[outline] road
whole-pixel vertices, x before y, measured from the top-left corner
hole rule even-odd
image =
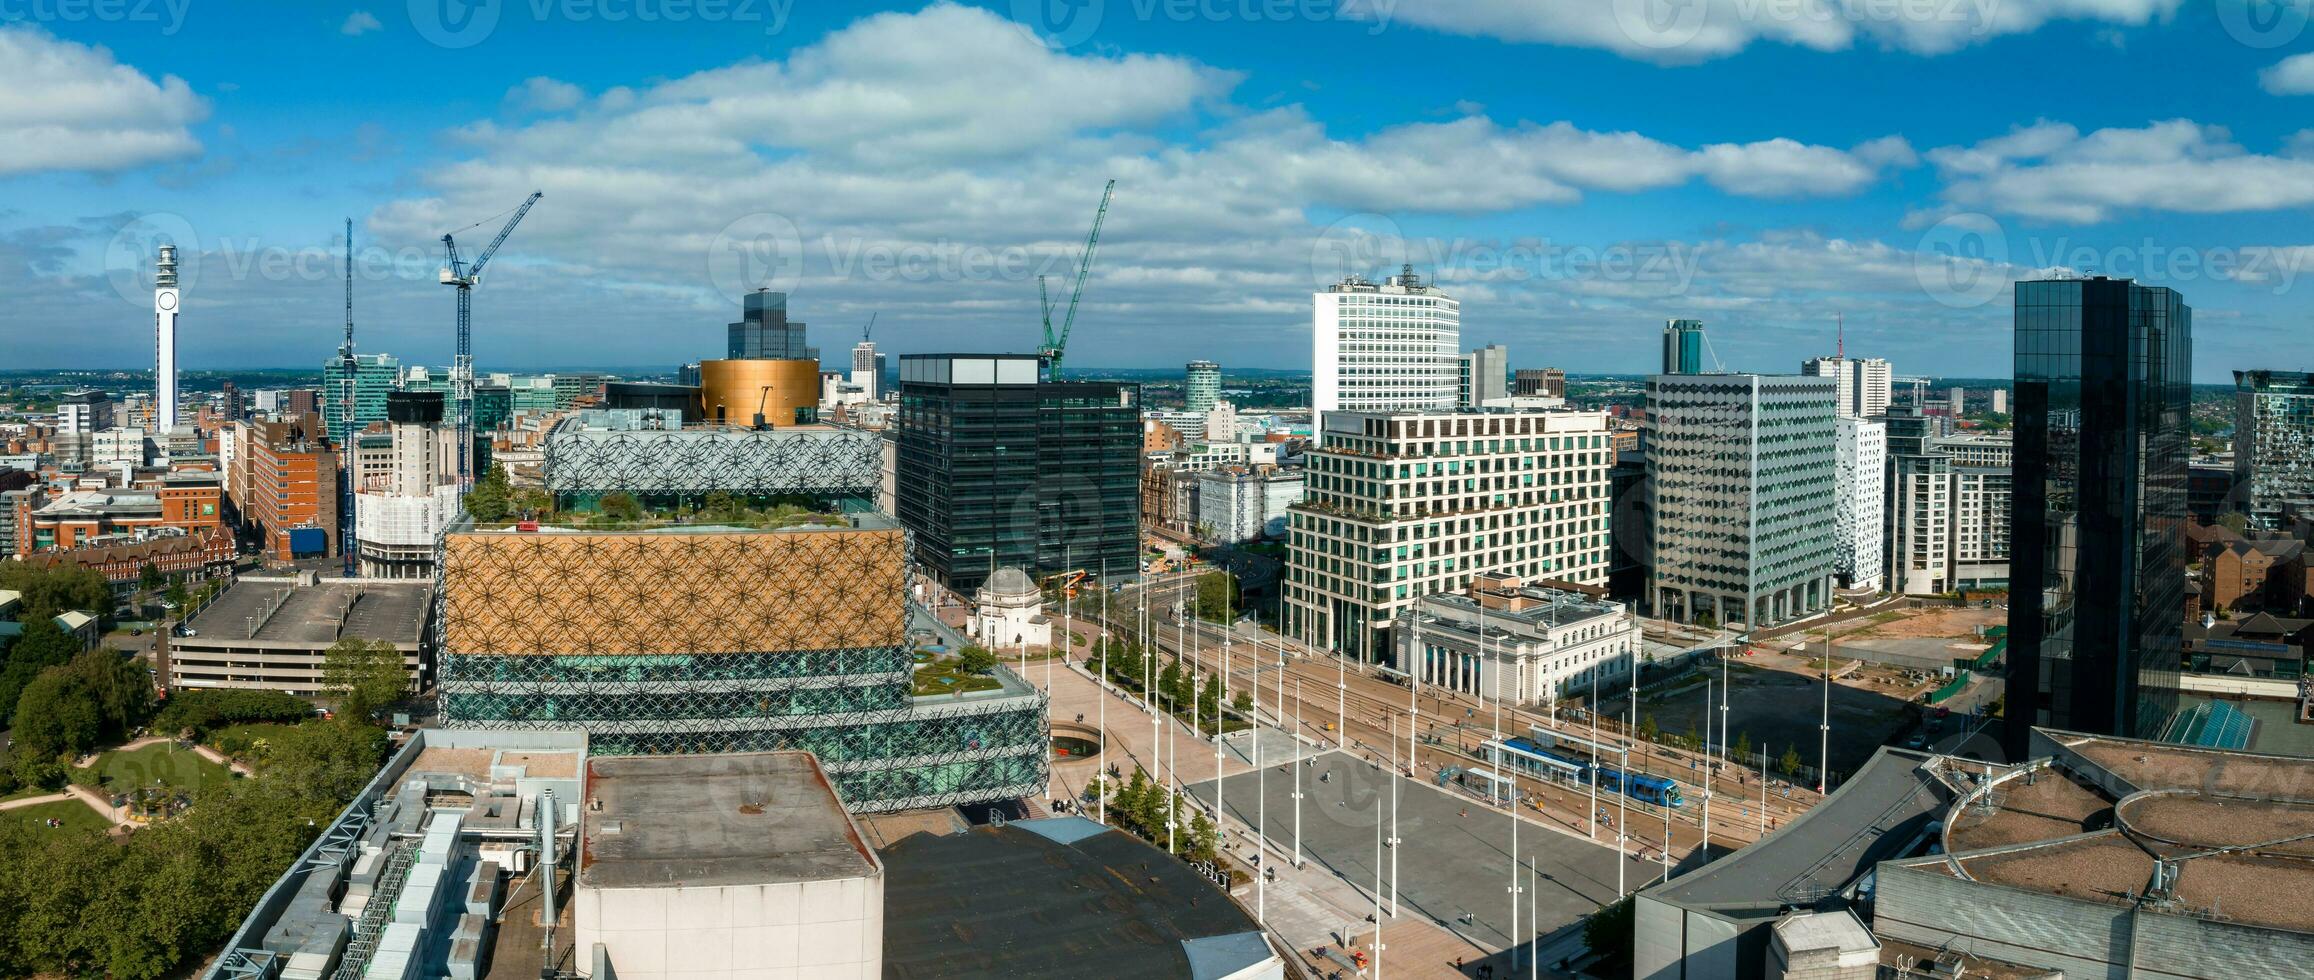
[[[1156,647],[1179,654],[1205,672],[1226,660],[1229,689],[1252,693],[1263,720],[1293,729],[1314,743],[1343,745],[1364,758],[1405,770],[1409,736],[1413,739],[1414,772],[1427,782],[1450,767],[1488,768],[1474,755],[1480,743],[1497,735],[1523,733],[1530,725],[1589,738],[1591,728],[1552,720],[1548,715],[1427,686],[1416,692],[1327,654],[1246,626],[1234,632],[1200,621],[1187,630],[1166,621],[1161,609],[1184,592],[1184,582],[1170,578],[1151,587],[1147,629]],[[1711,785],[1713,799],[1706,804],[1697,777],[1702,758],[1644,743],[1634,747],[1633,767],[1669,775],[1692,788],[1688,805],[1672,815],[1670,855],[1663,854],[1662,810],[1611,796],[1594,797],[1589,788],[1520,778],[1520,791],[1542,805],[1533,816],[1582,835],[1612,841],[1612,827],[1587,825],[1584,815],[1605,807],[1609,820],[1625,820],[1632,848],[1666,859],[1688,854],[1702,839],[1703,813],[1709,808],[1714,843],[1727,849],[1741,846],[1814,804],[1817,795],[1797,786],[1778,789],[1762,806],[1762,784],[1756,774],[1725,770]],[[1140,628],[1139,593],[1130,587],[1117,595],[1115,625],[1127,635]],[[1618,726],[1602,719],[1601,740],[1610,740]],[[1076,612],[1083,618],[1098,614],[1082,602]]]

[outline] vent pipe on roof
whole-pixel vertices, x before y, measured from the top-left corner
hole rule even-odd
[[[556,825],[557,814],[553,789],[543,789],[538,798],[538,825],[543,877],[543,932],[542,947],[544,955],[540,973],[542,980],[551,980],[556,974],[554,963],[554,930],[557,919],[556,902],[556,868],[557,864]]]

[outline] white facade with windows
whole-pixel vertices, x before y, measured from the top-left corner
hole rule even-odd
[[[1305,486],[1302,471],[1262,467],[1228,466],[1197,474],[1197,521],[1199,533],[1210,540],[1237,543],[1285,536],[1288,508],[1304,499]]]
[[[1836,490],[1836,574],[1844,588],[1878,590],[1884,565],[1885,505],[1887,446],[1885,423],[1846,417],[1839,419],[1839,466]]]
[[[1481,574],[1605,586],[1609,563],[1609,473],[1614,457],[1606,416],[1599,412],[1476,410],[1420,412],[1336,412],[1324,416],[1323,445],[1307,452],[1305,501],[1290,508],[1284,606],[1285,633],[1305,643],[1369,663],[1389,656],[1392,623],[1425,596],[1462,590]]]
[[[1459,349],[1459,303],[1431,284],[1422,283],[1408,266],[1379,285],[1354,275],[1314,295],[1314,350],[1312,388],[1313,423],[1323,429],[1322,416],[1337,411],[1368,412],[1410,409],[1454,409],[1458,399],[1461,353]]]
[[[1641,648],[1640,624],[1627,605],[1580,591],[1508,579],[1479,578],[1467,592],[1427,596],[1405,613],[1397,631],[1398,660],[1417,682],[1517,704],[1552,706],[1560,699],[1624,687]]]

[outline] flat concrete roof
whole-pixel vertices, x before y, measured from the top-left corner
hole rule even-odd
[[[393,583],[384,582],[296,584],[286,580],[243,580],[228,588],[190,622],[194,636],[172,640],[172,645],[198,649],[252,643],[302,648],[326,648],[344,636],[386,641],[413,650],[419,644],[431,599],[431,586],[423,582]],[[249,630],[253,622],[257,627],[253,637]]]
[[[707,755],[589,758],[582,821],[580,886],[596,888],[726,886],[872,877],[882,871],[811,753],[799,751]]]

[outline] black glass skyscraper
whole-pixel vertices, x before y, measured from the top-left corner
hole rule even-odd
[[[937,579],[968,596],[995,568],[1017,567],[1037,577],[1072,569],[1125,577],[1138,572],[1140,430],[1139,386],[1127,383],[1041,381],[1037,355],[903,355],[896,432],[893,514],[913,533],[917,560]]]
[[[727,358],[732,359],[783,359],[818,360],[818,349],[806,344],[806,324],[789,320],[786,293],[760,289],[744,296],[742,320],[728,324]]]
[[[2132,737],[2156,737],[2175,706],[2181,655],[2186,558],[2180,534],[2188,517],[2187,485],[2190,440],[2191,310],[2172,289],[2099,277],[2019,282],[2015,285],[2015,488],[2005,747],[2013,759],[2022,758],[2031,725]]]

